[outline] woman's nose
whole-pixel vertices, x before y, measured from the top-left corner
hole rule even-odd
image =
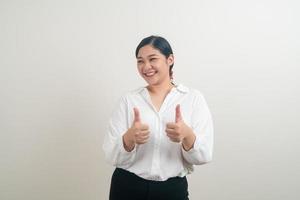
[[[151,66],[150,62],[145,62],[144,65],[144,69],[147,70],[153,67]]]

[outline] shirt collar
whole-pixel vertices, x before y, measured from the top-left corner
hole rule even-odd
[[[183,93],[187,93],[189,90],[187,87],[181,84],[176,84],[178,85],[175,85],[177,90]]]
[[[179,92],[186,93],[189,91],[189,88],[188,88],[182,84],[175,84],[175,88],[173,88],[179,91]],[[137,89],[136,92],[139,93],[145,90],[147,88],[145,87],[141,87]]]

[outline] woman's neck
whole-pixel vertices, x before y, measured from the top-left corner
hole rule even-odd
[[[170,90],[175,86],[170,82],[165,82],[167,83],[156,85],[148,85],[147,88],[150,93],[155,94],[167,93],[171,91]]]

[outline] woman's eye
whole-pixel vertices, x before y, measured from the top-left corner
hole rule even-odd
[[[150,61],[155,61],[157,59],[155,58],[151,58]]]
[[[138,60],[137,63],[140,64],[144,61],[141,60]]]

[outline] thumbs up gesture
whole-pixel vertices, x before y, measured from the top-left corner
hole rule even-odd
[[[143,144],[147,142],[149,138],[150,131],[149,130],[149,126],[146,124],[144,124],[141,122],[139,110],[136,108],[134,108],[134,119],[131,128],[129,128],[127,132],[124,134],[123,139],[124,148],[128,151],[132,151],[135,145],[136,144]]]
[[[194,135],[192,129],[184,123],[181,113],[180,107],[179,103],[176,107],[175,122],[175,123],[173,122],[167,123],[166,128],[166,132],[171,141],[176,142],[181,142],[187,138]]]

